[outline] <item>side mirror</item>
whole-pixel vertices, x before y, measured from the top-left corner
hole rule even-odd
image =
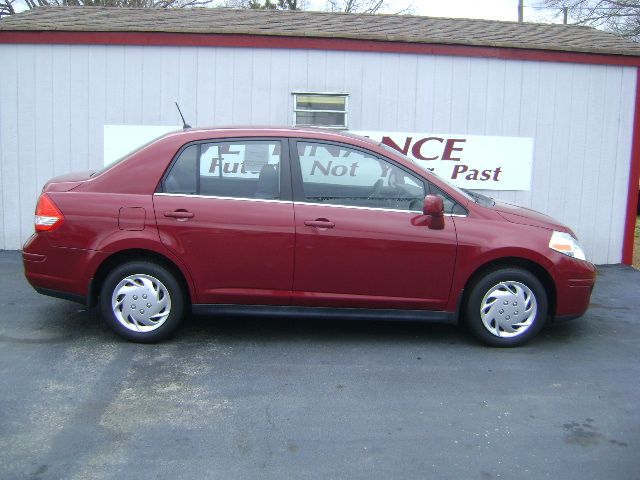
[[[444,229],[444,204],[442,198],[436,195],[427,195],[424,200],[423,209],[423,215],[427,217],[427,224],[430,229]]]

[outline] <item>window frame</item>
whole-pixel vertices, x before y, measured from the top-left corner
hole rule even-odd
[[[322,128],[336,130],[348,130],[349,120],[349,93],[333,92],[321,92],[299,91],[293,91],[291,92],[293,99],[293,118],[292,125],[295,127],[309,127]],[[298,97],[303,95],[316,96],[337,96],[344,97],[345,102],[344,111],[338,110],[327,110],[317,109],[313,110],[297,108],[298,104]],[[321,125],[305,123],[297,123],[297,115],[299,112],[324,113],[344,113],[344,125]]]
[[[169,195],[193,197],[261,201],[266,202],[292,202],[293,197],[292,192],[290,157],[290,139],[285,137],[273,137],[257,136],[255,137],[224,137],[195,140],[187,143],[181,146],[174,155],[162,174],[154,193]],[[279,171],[280,179],[280,195],[278,199],[263,199],[244,197],[231,197],[216,195],[204,195],[200,193],[200,179],[201,145],[205,144],[224,143],[230,142],[267,142],[280,142],[280,166]],[[197,194],[192,194],[176,193],[166,192],[165,185],[165,181],[177,161],[185,150],[195,144],[198,149],[195,173],[196,178]]]
[[[329,207],[348,208],[392,212],[400,212],[409,213],[415,215],[421,213],[416,210],[395,209],[389,208],[364,206],[336,204],[312,202],[306,200],[304,192],[304,183],[300,161],[298,154],[298,143],[312,143],[352,149],[386,162],[401,170],[415,178],[421,182],[425,196],[430,192],[429,182],[423,176],[390,158],[368,149],[346,143],[310,138],[297,137],[289,139],[289,153],[293,199],[294,203],[301,203]]]

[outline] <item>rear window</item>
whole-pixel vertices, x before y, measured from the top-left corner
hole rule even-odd
[[[182,151],[165,177],[162,188],[165,193],[243,198],[280,199],[280,173],[281,145],[280,141],[249,140],[245,141],[213,142],[190,145]]]

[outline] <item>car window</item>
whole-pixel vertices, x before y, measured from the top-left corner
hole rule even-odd
[[[304,199],[308,202],[350,206],[421,211],[425,195],[424,184],[422,180],[389,162],[359,150],[340,145],[309,142],[297,142],[297,149],[302,175]]]
[[[196,194],[208,196],[217,196],[243,198],[276,199],[280,198],[280,177],[281,145],[279,141],[233,141],[229,142],[214,142],[191,145],[184,149],[165,178],[163,190],[167,193]]]
[[[445,214],[466,215],[467,213],[466,209],[459,204],[448,195],[443,190],[429,182],[429,188],[430,194],[438,196],[443,199],[444,209]]]
[[[196,174],[198,145],[191,145],[182,151],[179,157],[174,163],[171,169],[167,175],[164,182],[164,191],[168,193],[193,194],[197,194],[197,176]]]

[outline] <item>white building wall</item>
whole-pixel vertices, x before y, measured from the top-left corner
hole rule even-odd
[[[0,249],[18,249],[33,231],[33,210],[40,188],[49,177],[73,170],[92,169],[102,165],[104,124],[173,125],[180,122],[173,102],[177,100],[191,125],[292,124],[292,91],[349,92],[349,128],[356,130],[409,131],[531,137],[535,138],[532,191],[488,192],[499,198],[548,213],[575,229],[591,259],[597,263],[618,263],[621,259],[631,145],[636,74],[634,67],[604,66],[408,54],[236,48],[55,45],[3,45],[0,49],[3,90],[0,101]]]

